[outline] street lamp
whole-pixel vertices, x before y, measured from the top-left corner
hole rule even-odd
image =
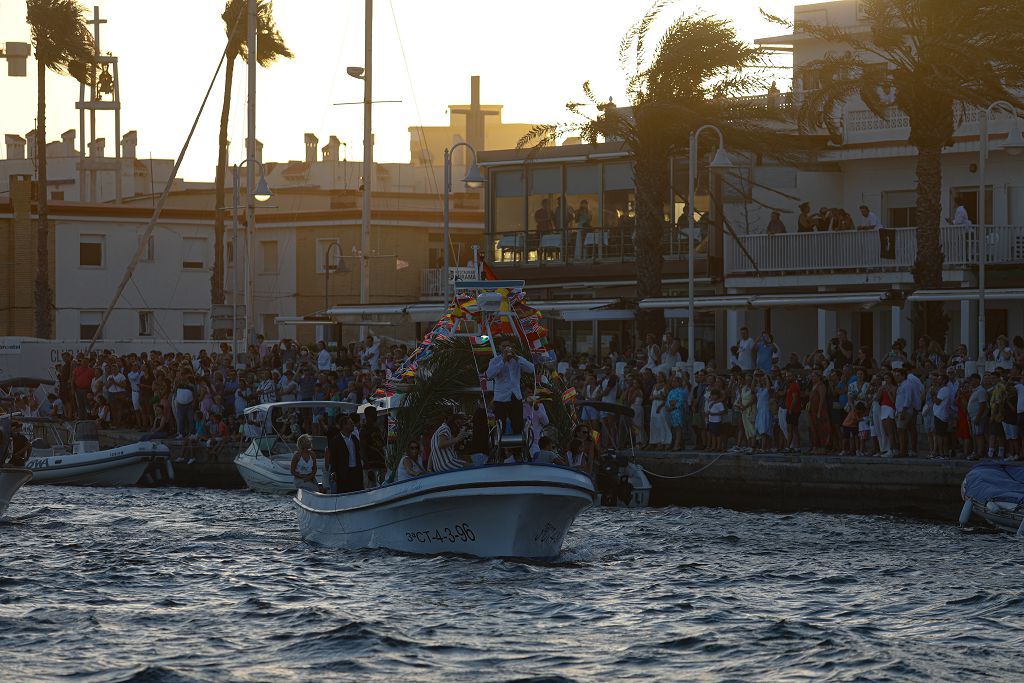
[[[709,167],[711,171],[731,169],[733,165],[725,149],[723,133],[717,126],[706,124],[691,133],[689,149],[689,168],[687,209],[688,221],[688,313],[689,317],[687,334],[688,352],[687,366],[691,379],[694,375],[695,351],[695,263],[694,242],[695,222],[694,218],[695,182],[698,168],[697,155],[700,135],[706,130],[713,130],[718,134],[719,144],[717,152]]]
[[[468,189],[479,189],[487,182],[478,166],[476,150],[466,142],[459,142],[450,148],[446,148],[444,154],[444,185],[443,218],[444,229],[443,242],[443,266],[444,298],[446,310],[450,304],[449,287],[449,241],[450,221],[449,212],[450,194],[452,187],[452,154],[460,147],[465,147],[472,153],[472,162],[463,181]]]
[[[1007,109],[1013,114],[1012,125],[1006,140],[1001,144],[994,145],[994,149],[1002,149],[1012,156],[1017,156],[1024,152],[1024,134],[1021,127],[1020,113],[1014,105],[1005,101],[995,101],[980,115],[980,146],[978,208],[978,253],[979,257],[978,286],[979,296],[978,331],[979,360],[984,368],[985,358],[986,318],[985,301],[987,248],[986,181],[986,166],[990,150],[989,141],[989,120],[994,110],[1000,107]]]
[[[234,262],[233,266],[232,325],[232,351],[236,363],[238,358],[237,343],[237,294],[239,286],[238,278],[239,272],[238,263],[239,259],[238,238],[238,213],[240,202],[240,172],[242,167],[252,163],[259,167],[260,177],[255,189],[251,193],[251,197],[261,203],[269,200],[273,196],[266,179],[264,166],[258,159],[248,158],[241,163],[233,166],[232,240]],[[252,301],[253,297],[253,273],[255,225],[246,225],[246,280],[245,303],[246,337],[252,341],[253,321]]]

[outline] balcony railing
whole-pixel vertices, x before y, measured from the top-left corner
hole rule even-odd
[[[888,231],[894,238],[893,250],[888,253],[883,252],[883,233],[875,230],[861,231],[817,232],[742,236],[737,239],[725,238],[725,269],[727,276],[770,272],[803,273],[853,270],[906,270],[914,265],[917,247],[917,231],[913,227]],[[991,265],[1024,264],[1024,226],[992,226],[987,229],[986,263]],[[940,237],[947,267],[964,267],[978,263],[977,231],[974,227],[943,226]]]
[[[428,298],[439,298],[444,296],[444,289],[443,285],[444,281],[442,268],[431,268],[421,270],[421,292],[423,297]],[[470,267],[449,267],[449,280],[452,282],[456,281],[471,280],[476,278],[476,272],[474,268]]]
[[[491,260],[497,266],[509,265],[537,267],[582,264],[619,263],[634,260],[636,255],[635,232],[632,227],[610,228],[577,228],[540,234],[536,230],[500,233],[490,235]],[[662,250],[665,259],[677,259],[686,256],[688,247],[687,230],[674,227],[664,230]],[[706,250],[700,239],[700,230],[698,227],[694,240],[696,255],[702,259]]]

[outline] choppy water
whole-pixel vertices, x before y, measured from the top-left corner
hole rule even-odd
[[[411,557],[380,551],[346,552],[313,547],[299,542],[288,501],[248,493],[181,490],[119,490],[30,487],[20,491],[0,528],[0,679],[97,681],[482,680],[658,680],[703,679],[1020,680],[1024,637],[1024,544],[1004,534],[966,533],[949,526],[886,518],[805,514],[741,513],[711,509],[591,510],[573,526],[560,562],[546,565],[449,557]]]

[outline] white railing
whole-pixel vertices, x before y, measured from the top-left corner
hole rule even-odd
[[[853,270],[905,270],[912,267],[916,259],[917,241],[916,228],[905,228],[888,231],[894,238],[893,259],[883,252],[882,233],[874,230],[862,231],[818,232],[739,236],[738,240],[726,236],[724,268],[727,275],[737,275],[773,272],[802,273]],[[1024,226],[992,226],[987,229],[987,243],[986,263],[991,265],[1024,264]],[[976,264],[978,260],[977,232],[973,227],[943,226],[940,237],[947,267],[962,267]]]
[[[443,268],[431,268],[421,270],[421,294],[425,297],[441,297],[444,295],[443,278]],[[476,275],[475,269],[471,267],[449,267],[449,282],[475,279]]]

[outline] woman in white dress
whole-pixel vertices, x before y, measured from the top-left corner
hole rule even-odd
[[[655,450],[665,450],[671,445],[673,436],[665,403],[668,391],[668,383],[665,373],[659,373],[651,394],[652,403],[651,407],[649,447]]]

